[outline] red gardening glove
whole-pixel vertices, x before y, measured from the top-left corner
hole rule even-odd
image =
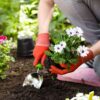
[[[65,64],[60,64],[60,67],[62,68],[58,68],[58,66],[51,65],[49,71],[53,74],[58,74],[62,75],[73,71],[77,68],[73,66],[75,65],[71,65],[69,70],[68,66]]]
[[[58,74],[62,75],[67,73],[75,71],[80,65],[92,59],[94,56],[93,57],[93,53],[90,49],[89,52],[86,57],[79,57],[78,62],[79,63],[73,64],[69,67],[68,68],[67,64],[60,64],[60,66],[61,68],[59,68],[53,65],[51,65],[49,71],[53,74]],[[62,67],[64,69],[61,69]]]
[[[49,71],[53,74],[58,74],[62,75],[68,73],[68,70],[66,69],[62,69],[55,67],[57,66],[51,65]]]
[[[39,34],[37,39],[35,47],[33,51],[34,60],[33,65],[34,66],[36,66],[39,62],[41,59],[41,64],[44,65],[44,61],[46,58],[45,51],[48,50],[50,42],[49,44],[49,33],[41,33],[43,34]]]

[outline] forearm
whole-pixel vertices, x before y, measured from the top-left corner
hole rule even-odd
[[[51,20],[52,16],[54,3],[53,0],[40,0],[38,12],[38,16],[39,28],[39,33],[48,33],[49,29],[49,24]]]
[[[99,55],[100,55],[100,40],[91,47],[90,48],[91,51],[93,52],[94,56]]]

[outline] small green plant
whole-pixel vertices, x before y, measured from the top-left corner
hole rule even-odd
[[[11,55],[10,57],[10,48],[11,50],[10,45],[10,41],[6,40],[1,43],[0,44],[0,79],[5,79],[7,75],[6,74],[5,72],[9,69],[9,63],[10,61],[14,61],[14,59]]]

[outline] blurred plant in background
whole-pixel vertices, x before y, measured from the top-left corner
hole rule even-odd
[[[62,34],[66,32],[64,31],[70,27],[73,27],[67,18],[65,18],[65,17],[62,13],[57,6],[58,5],[55,5],[54,10],[53,16],[52,20],[50,24],[50,31],[52,39],[53,42],[53,38],[54,40],[56,35],[53,34],[60,34],[58,33]]]
[[[1,0],[0,3],[0,33],[8,36],[9,37],[13,37],[13,38],[17,37],[17,33],[19,21],[19,5],[20,5],[18,0]]]
[[[30,31],[34,33],[33,38],[35,41],[38,32],[38,28],[37,13],[39,12],[37,12],[39,0],[3,0],[3,1],[1,0],[0,3],[0,34],[3,34],[9,37],[11,37],[15,40],[17,39],[18,31],[20,35],[20,30],[21,32],[23,31],[27,31],[26,29],[30,30]],[[59,10],[57,6],[55,5],[53,16],[53,18],[50,24],[50,32],[52,37],[52,34],[59,33],[64,33],[64,29],[65,31],[68,27],[72,26],[71,25],[68,21]]]
[[[0,38],[0,42],[1,40],[0,45],[0,79],[5,79],[6,77],[6,72],[9,68],[9,62],[11,61],[15,61],[15,60],[11,55],[10,57],[10,52],[12,45],[12,39],[10,40]],[[3,37],[2,35],[1,37]]]
[[[24,3],[20,5],[20,13],[19,18],[20,26],[18,34],[18,37],[23,38],[28,38],[33,37],[34,41],[36,38],[36,33],[38,32],[37,27],[38,27],[37,16],[37,12],[38,0],[34,0],[34,1],[31,0],[30,3]]]

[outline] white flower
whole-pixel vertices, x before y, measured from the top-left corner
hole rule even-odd
[[[19,18],[19,22],[23,24],[23,23],[27,22],[32,23],[33,21],[33,19],[29,18],[25,12],[26,7],[27,8],[31,9],[32,8],[30,4],[30,8],[29,5],[25,6],[26,5],[21,5],[20,8]]]
[[[77,96],[75,97],[81,97],[85,94],[81,93],[79,93],[75,95]]]
[[[89,94],[85,94],[86,97],[89,98]]]
[[[76,27],[77,31],[77,36],[82,38],[80,39],[83,41],[85,41],[85,37],[84,39],[83,34],[84,33],[82,29],[80,27]]]
[[[77,27],[73,29],[75,33],[78,37],[82,37],[83,35],[83,30],[79,27]]]
[[[89,100],[89,94],[78,93],[77,95],[76,93],[76,97],[74,97],[71,99],[65,99],[68,100]],[[100,97],[95,95],[95,96],[92,97],[92,100],[100,100]]]
[[[87,47],[83,46],[79,46],[77,50],[77,51],[81,57],[83,57],[87,56],[87,55],[89,52]]]
[[[65,48],[66,46],[66,42],[65,41],[61,41],[60,44],[62,48]]]
[[[85,41],[85,38],[83,37],[81,37],[81,41]]]
[[[77,97],[74,97],[70,100],[77,100]]]
[[[93,100],[100,100],[100,97],[98,96],[93,96]]]
[[[20,11],[19,20],[19,22],[24,23],[22,22],[26,22],[24,21],[28,18],[26,14],[22,11]]]
[[[66,32],[69,36],[74,36],[76,34],[74,30],[71,28],[69,29],[67,29]]]
[[[30,29],[25,28],[27,29],[23,29],[23,30],[18,32],[18,37],[19,39],[32,38],[33,34],[34,36],[34,31],[33,33]]]
[[[60,53],[62,52],[63,48],[62,49],[61,45],[58,44],[54,46],[54,51]]]
[[[81,36],[83,36],[83,32],[84,33],[82,29],[80,27],[76,27],[77,32],[78,34],[76,35]]]
[[[84,96],[80,97],[76,100],[88,100],[88,98]]]
[[[79,33],[83,34],[83,30],[79,27],[76,27]]]

